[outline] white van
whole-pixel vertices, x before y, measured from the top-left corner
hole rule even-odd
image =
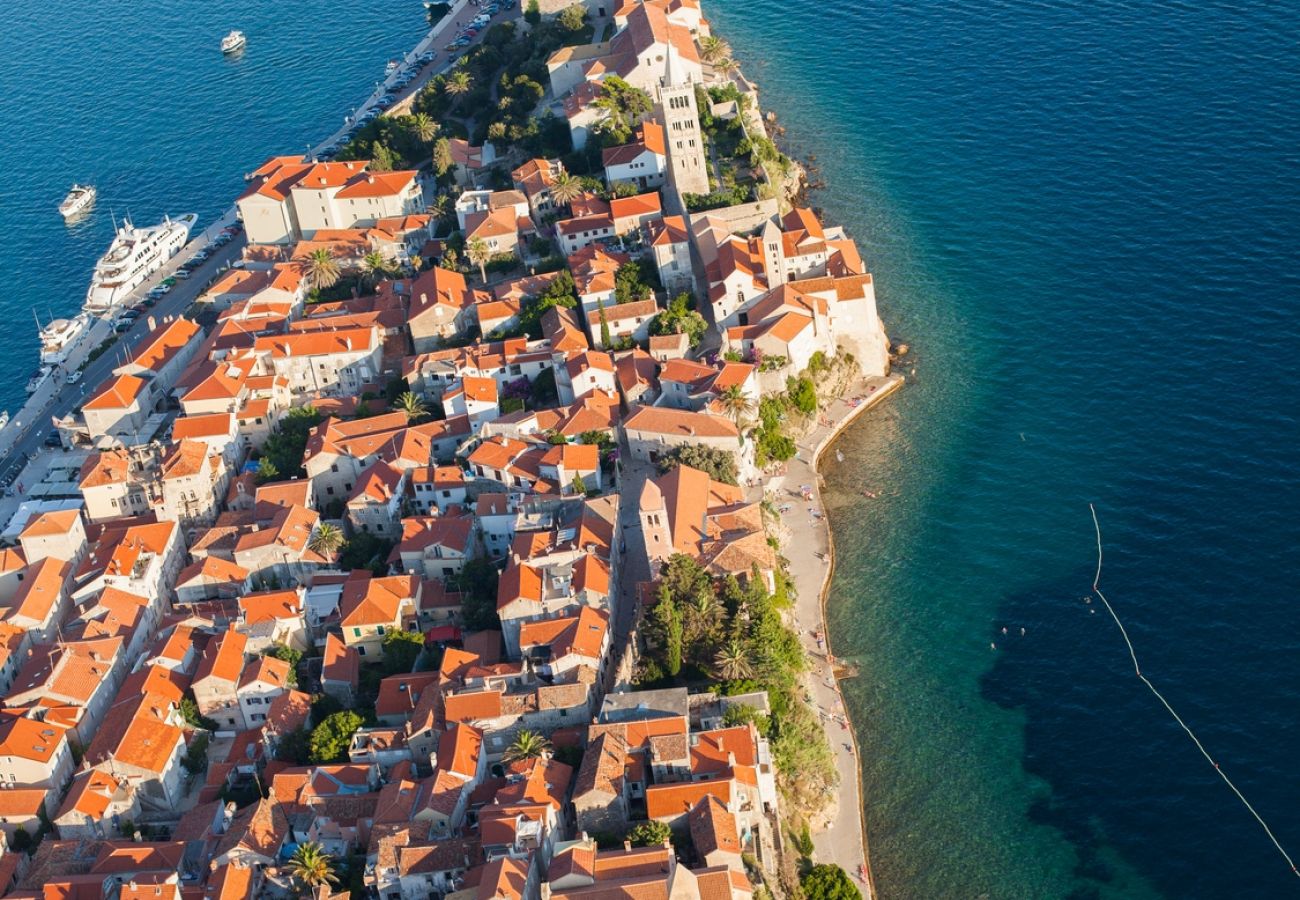
[[[481,29],[489,24],[490,20],[489,16],[485,14],[480,14],[472,20],[472,25],[477,28]]]

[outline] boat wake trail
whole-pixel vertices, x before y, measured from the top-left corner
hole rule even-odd
[[[1269,826],[1206,749],[1196,735],[1149,679],[1143,674],[1132,642],[1121,620],[1099,587],[1102,568],[1102,538],[1095,506],[1089,503],[1097,539],[1097,567],[1092,590],[1101,601],[1116,624],[1127,646],[1137,676],[1155,696],[1181,728],[1186,732],[1199,751],[1233,792],[1242,804],[1258,822],[1276,849],[1286,861],[1292,873],[1300,877],[1300,870],[1274,835]]]

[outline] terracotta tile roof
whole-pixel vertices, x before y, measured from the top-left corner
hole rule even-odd
[[[160,370],[197,337],[202,335],[202,329],[198,324],[188,319],[181,317],[168,322],[163,323],[146,335],[130,359],[130,365],[137,366],[156,372]]]
[[[439,678],[438,672],[421,672],[389,676],[381,680],[375,705],[375,714],[380,717],[409,717],[425,691],[434,689]]]
[[[57,608],[66,595],[66,585],[72,574],[72,563],[47,557],[27,566],[15,593],[6,603],[5,618],[11,621],[21,618],[43,625]]]
[[[512,560],[500,575],[497,596],[497,606],[498,610],[517,600],[526,600],[540,603],[543,589],[543,576],[542,571],[527,564],[516,562]]]
[[[395,196],[406,190],[419,174],[413,170],[399,170],[386,172],[367,171],[364,176],[352,178],[335,196],[339,199],[350,199]]]
[[[606,321],[613,329],[618,323],[637,319],[646,319],[651,318],[658,313],[659,309],[656,299],[649,299],[606,307],[604,311]],[[600,318],[600,310],[595,310],[587,313],[588,324],[599,330]]]
[[[178,576],[177,582],[178,586],[185,585],[191,582],[200,583],[209,583],[213,582],[235,584],[242,584],[249,576],[249,570],[220,557],[214,556],[206,556],[182,570]]]
[[[66,737],[67,729],[55,724],[17,716],[0,716],[0,758],[9,757],[18,758],[44,764],[52,763],[59,749],[67,745]]]
[[[102,770],[92,769],[77,773],[55,818],[75,813],[100,820],[108,810],[119,787],[118,780]]]
[[[207,437],[217,437],[234,433],[234,416],[229,413],[214,413],[205,415],[183,416],[175,420],[172,431],[173,440],[196,439]]]
[[[245,635],[232,629],[221,634],[209,643],[200,662],[194,678],[196,683],[210,677],[233,684],[237,684],[244,667],[244,657],[247,640]]]
[[[82,405],[83,410],[115,410],[128,409],[135,404],[146,384],[143,379],[134,375],[120,375],[107,380],[91,398]]]
[[[261,655],[252,658],[245,664],[239,682],[239,687],[244,688],[254,684],[267,684],[275,688],[284,688],[288,687],[290,667],[288,662],[268,655]]]
[[[662,211],[659,193],[655,191],[645,193],[631,197],[616,197],[610,201],[610,214],[616,220],[631,217],[638,217],[650,215],[660,215]]]
[[[467,691],[444,695],[444,718],[447,723],[468,723],[485,721],[498,718],[503,715],[503,693],[499,690],[484,690],[482,691]]]
[[[732,798],[732,784],[730,780],[709,781],[652,785],[646,789],[646,800],[647,818],[656,820],[661,819],[675,819],[685,814],[703,798],[709,796],[715,796],[725,805],[730,805]]]
[[[686,438],[691,437],[729,437],[738,439],[739,433],[733,422],[723,417],[665,407],[651,407],[636,405],[624,421],[624,428],[628,430]]]
[[[80,511],[76,509],[43,512],[30,519],[20,534],[20,538],[55,536],[61,536],[66,535],[74,528],[80,517]]]
[[[450,726],[440,739],[436,756],[436,768],[467,780],[473,778],[476,774],[483,748],[483,732],[468,724],[458,723]]]
[[[340,624],[344,627],[397,624],[400,619],[400,609],[404,600],[415,600],[419,590],[419,580],[411,574],[378,578],[352,578],[345,583],[340,602]]]
[[[688,815],[688,822],[691,838],[697,852],[703,858],[716,851],[739,854],[741,850],[736,818],[716,796],[710,794],[697,802]]]
[[[359,674],[360,657],[356,650],[345,645],[339,638],[332,634],[327,634],[322,667],[322,679],[326,681],[349,683],[355,689]]]
[[[375,345],[375,328],[345,328],[333,331],[302,332],[256,338],[253,349],[258,353],[269,353],[273,358],[306,357],[322,356],[370,351]]]
[[[584,605],[577,616],[555,618],[522,622],[519,638],[521,650],[526,651],[541,647],[550,647],[551,659],[556,660],[572,654],[599,661],[608,629],[608,614]]]

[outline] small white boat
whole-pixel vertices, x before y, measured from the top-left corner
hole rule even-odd
[[[245,34],[242,31],[235,29],[222,38],[220,46],[223,54],[231,54],[243,49],[247,42]]]
[[[0,411],[0,429],[3,429],[8,423],[10,419],[10,415],[7,409],[3,411]]]
[[[397,71],[400,66],[400,62],[397,60],[389,60],[386,64],[385,71],[386,75],[390,75]]]
[[[84,212],[93,205],[97,196],[97,189],[92,185],[83,185],[74,183],[69,192],[59,206],[59,211],[65,219],[70,219]]]

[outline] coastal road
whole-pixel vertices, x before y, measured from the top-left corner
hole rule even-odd
[[[10,426],[20,428],[10,449],[0,462],[0,479],[27,463],[29,456],[43,449],[44,438],[52,429],[52,417],[63,417],[97,389],[122,361],[122,350],[131,351],[149,331],[148,319],[152,317],[156,323],[183,313],[206,288],[211,280],[241,254],[245,241],[242,235],[216,252],[186,280],[178,280],[174,288],[165,295],[104,353],[86,366],[79,382],[75,384],[58,383],[48,401],[40,408],[24,407]],[[204,246],[229,220],[223,218],[190,243],[133,295],[133,303],[143,297],[149,288],[175,271],[179,265]]]

